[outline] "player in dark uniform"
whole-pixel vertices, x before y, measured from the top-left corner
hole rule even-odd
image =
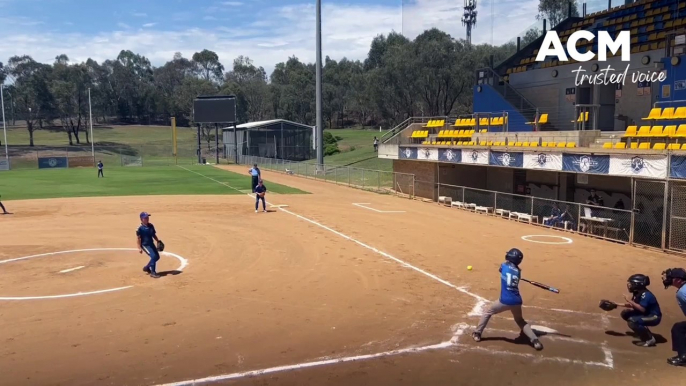
[[[686,315],[686,270],[679,268],[672,268],[664,271],[662,274],[663,283],[666,289],[672,286],[677,289],[676,298],[678,304],[685,317]],[[674,324],[671,330],[672,342],[672,348],[677,354],[676,356],[668,359],[668,363],[675,366],[686,366],[686,321],[682,321]]]
[[[154,241],[159,242],[154,225],[149,220],[150,214],[146,212],[142,212],[140,215],[141,224],[136,231],[139,253],[143,254],[143,250],[150,257],[150,261],[143,269],[143,271],[149,274],[153,278],[160,278],[156,271],[156,264],[160,257],[159,253],[155,245]]]
[[[507,252],[504,263],[501,264],[499,271],[501,275],[501,292],[499,300],[492,303],[486,310],[482,316],[478,325],[472,334],[472,338],[477,342],[481,341],[483,331],[492,316],[506,311],[510,311],[523,334],[528,338],[535,349],[541,351],[543,347],[531,327],[524,319],[522,313],[522,307],[523,301],[519,292],[518,286],[521,275],[521,271],[519,267],[524,258],[523,253],[518,249],[514,248]]]
[[[9,212],[7,212],[4,206],[0,200],[0,209],[2,209],[4,215],[5,214],[9,214]],[[1,194],[0,197],[1,199]]]
[[[635,274],[628,278],[627,287],[631,293],[631,297],[624,295],[627,302],[624,306],[629,309],[621,311],[621,318],[628,322],[628,327],[637,334],[641,341],[634,341],[635,345],[643,347],[653,347],[657,342],[648,328],[659,325],[661,321],[662,315],[660,307],[656,298],[647,288],[650,284],[650,280],[648,276],[641,274]]]
[[[99,161],[97,165],[98,173],[98,178],[103,177],[104,179],[104,175],[103,170],[104,166],[102,162],[103,161]]]
[[[266,209],[266,204],[265,200],[264,195],[267,191],[267,189],[262,180],[259,180],[258,184],[254,189],[256,195],[255,210],[256,214],[258,211],[260,199],[262,202],[263,210],[266,214],[267,210]]]

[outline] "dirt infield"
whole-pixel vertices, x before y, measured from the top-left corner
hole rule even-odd
[[[0,384],[18,385],[154,385],[200,379],[214,384],[311,385],[495,385],[596,385],[670,382],[678,385],[686,370],[667,366],[664,359],[672,355],[669,342],[650,349],[633,347],[618,313],[605,314],[596,307],[600,297],[621,300],[627,276],[637,272],[649,274],[666,318],[654,331],[668,339],[671,323],[681,319],[672,290],[664,291],[658,281],[663,269],[684,264],[681,258],[394,197],[378,195],[293,176],[264,172],[266,182],[277,182],[309,191],[312,195],[267,195],[271,204],[289,206],[272,209],[271,213],[254,213],[253,199],[247,196],[141,197],[12,201],[13,215],[0,217],[0,321]],[[524,250],[523,276],[561,288],[559,296],[522,283],[526,318],[540,329],[559,332],[541,337],[546,349],[538,353],[518,339],[515,323],[505,317],[494,318],[481,343],[475,344],[468,336],[486,299],[496,299],[499,289],[498,265],[511,246]],[[146,209],[172,255],[164,255],[157,270],[169,273],[159,280],[149,279],[141,270],[147,260],[135,251],[136,213]],[[553,236],[528,238],[536,242],[521,240],[526,235]]]

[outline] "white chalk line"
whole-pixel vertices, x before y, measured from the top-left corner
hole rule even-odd
[[[84,266],[79,266],[77,267],[76,267],[59,271],[59,273],[66,273],[75,271],[86,267]]]
[[[379,213],[407,213],[404,211],[388,211],[378,210],[374,208],[369,207],[366,205],[372,205],[369,203],[353,203],[352,205],[362,208],[366,209]]]
[[[67,298],[107,293],[133,288],[135,286],[131,285],[132,286],[126,286],[108,289],[84,292],[55,295],[16,297],[0,297],[0,300],[10,301],[31,300],[54,299]],[[4,260],[0,261],[1,264],[25,260],[33,258],[81,252],[106,251],[138,251],[138,249],[132,248],[91,248],[89,249],[82,249],[62,251],[51,252],[16,258]],[[188,266],[188,260],[179,255],[165,251],[164,251],[159,254],[171,256],[179,260],[180,266],[175,270],[182,271]],[[82,266],[64,271],[71,271],[77,269],[84,268]]]
[[[543,244],[556,245],[572,244],[573,240],[569,238],[561,236],[547,235],[525,235],[527,236],[522,236],[521,239],[530,242]],[[549,242],[543,241],[533,240],[529,239],[534,237],[549,238],[561,239],[564,241],[560,242]]]

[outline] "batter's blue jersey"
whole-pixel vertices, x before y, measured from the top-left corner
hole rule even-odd
[[[499,301],[505,305],[521,305],[523,302],[518,288],[520,277],[520,270],[513,264],[506,261],[500,265],[501,279],[501,291]]]
[[[148,226],[141,224],[136,231],[136,235],[141,238],[141,244],[147,246],[154,246],[154,236],[156,236],[156,231],[152,223],[148,223]]]

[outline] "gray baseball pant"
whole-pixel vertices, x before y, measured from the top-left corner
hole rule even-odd
[[[491,303],[482,316],[474,332],[482,334],[491,317],[494,315],[507,311],[511,311],[514,319],[517,324],[522,331],[532,342],[538,338],[533,331],[531,327],[524,319],[522,315],[522,305],[506,305],[496,301],[495,302]]]

